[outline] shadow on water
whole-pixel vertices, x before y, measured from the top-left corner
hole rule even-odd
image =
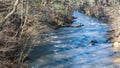
[[[35,46],[30,56],[30,67],[33,68],[119,68],[119,66],[112,61],[112,57],[116,56],[115,55],[115,54],[112,50],[111,42],[110,44],[107,40],[109,38],[106,31],[110,29],[108,25],[97,20],[93,18],[91,18],[83,14],[76,11],[73,14],[74,17],[76,17],[76,19],[74,19],[74,21],[72,25],[75,26],[81,24],[85,25],[79,28],[67,27],[61,28],[52,33],[48,35],[49,34],[43,35],[46,36],[46,37],[42,39],[38,45],[39,46]],[[93,43],[95,44],[92,44]]]

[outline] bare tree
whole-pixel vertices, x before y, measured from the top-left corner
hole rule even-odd
[[[13,10],[5,16],[5,18],[0,22],[2,23],[0,27],[2,27],[5,23],[8,18],[13,14],[14,14],[17,8],[18,3],[19,5],[20,0],[16,0],[14,6],[13,5]]]

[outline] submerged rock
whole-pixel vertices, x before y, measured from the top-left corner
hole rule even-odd
[[[91,40],[90,42],[90,46],[93,45],[94,45],[99,42],[96,40]]]

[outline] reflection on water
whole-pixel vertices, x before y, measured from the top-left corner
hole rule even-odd
[[[73,16],[77,17],[74,21],[72,25],[76,26],[75,25],[83,24],[85,25],[80,28],[66,27],[65,27],[55,31],[55,32],[48,35],[43,39],[39,41],[43,41],[38,44],[42,46],[38,46],[34,47],[34,49],[31,55],[30,56],[30,64],[31,68],[119,68],[119,66],[113,60],[113,56],[114,58],[115,54],[112,50],[112,46],[111,45],[107,40],[108,39],[107,32],[106,32],[109,28],[109,26],[97,20],[84,15],[84,14],[78,12],[74,12]],[[91,41],[94,40],[98,42],[93,45],[91,45]]]

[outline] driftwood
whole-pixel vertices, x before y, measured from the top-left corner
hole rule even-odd
[[[78,28],[79,28],[85,25],[81,24],[79,25],[73,26],[72,25],[69,27]]]

